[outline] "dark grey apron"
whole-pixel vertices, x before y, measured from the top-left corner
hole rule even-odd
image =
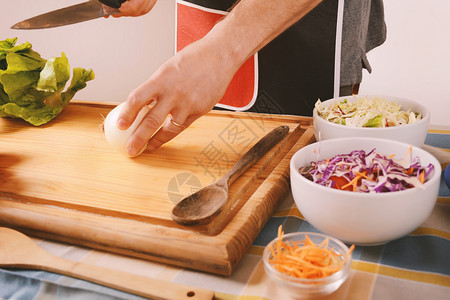
[[[333,97],[335,81],[335,50],[337,21],[338,0],[325,0],[308,14],[258,52],[257,58],[258,74],[257,94],[256,100],[248,110],[254,112],[278,114],[287,114],[311,116],[315,103],[318,98],[325,100]],[[188,0],[187,2],[212,9],[226,11],[232,7],[234,0]]]

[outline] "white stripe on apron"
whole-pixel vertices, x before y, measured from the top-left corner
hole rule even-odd
[[[340,87],[340,81],[341,61],[341,57],[342,35],[343,22],[344,6],[344,0],[338,0],[338,7],[337,18],[336,31],[335,54],[335,58],[334,81],[334,98],[339,97]]]

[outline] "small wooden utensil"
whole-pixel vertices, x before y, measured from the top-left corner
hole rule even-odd
[[[448,152],[444,150],[433,146],[427,145],[426,144],[421,148],[427,151],[434,156],[435,156],[438,161],[442,164],[449,163],[450,161],[450,152]]]
[[[224,176],[216,182],[201,189],[180,201],[172,210],[172,219],[182,225],[189,226],[207,224],[211,222],[221,211],[228,199],[228,189],[231,184],[260,159],[271,149],[286,136],[289,131],[289,126],[283,125],[274,129],[258,141]]]
[[[40,247],[25,235],[17,231],[4,227],[0,227],[0,266],[6,267],[32,269],[48,271],[89,281],[105,286],[120,290],[140,296],[152,299],[214,299],[214,292],[210,290],[183,285],[162,280],[154,279],[110,269],[67,260],[51,254]]]

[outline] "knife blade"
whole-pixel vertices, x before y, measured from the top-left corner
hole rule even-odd
[[[33,17],[20,22],[12,26],[11,29],[42,29],[68,25],[112,15],[120,12],[120,9],[105,6],[97,0],[92,0],[82,3],[59,9]]]

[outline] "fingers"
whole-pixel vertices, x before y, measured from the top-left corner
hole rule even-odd
[[[175,120],[175,116],[169,115],[164,124],[155,134],[149,141],[147,146],[147,150],[152,151],[158,148],[169,141],[173,139],[185,129],[190,126],[193,121],[195,121],[190,118],[184,119],[184,121],[178,121],[182,119]]]
[[[170,101],[158,101],[147,114],[128,141],[127,146],[127,151],[128,155],[133,157],[137,155],[147,143],[147,150],[152,151],[174,138],[190,125],[196,118],[194,117],[188,117],[189,110],[185,111],[177,109],[172,106]]]
[[[126,16],[132,16],[134,17],[141,16],[147,13],[153,8],[156,3],[156,0],[129,0],[122,3],[122,4],[120,8],[120,13],[112,15],[112,16],[116,18]]]
[[[132,124],[140,110],[146,105],[150,105],[150,104],[158,99],[158,94],[152,87],[149,80],[142,84],[137,88],[131,92],[120,113],[117,122],[117,127],[123,130],[127,129]]]
[[[169,118],[170,123],[176,127],[178,128],[182,128],[184,127],[184,123],[179,123],[175,121],[172,115],[170,115]]]
[[[188,127],[192,123],[187,121],[186,117],[182,117],[175,121],[175,117],[169,114],[168,113],[168,109],[161,103],[157,103],[150,111],[130,138],[128,142],[127,151],[130,156],[134,156],[138,154],[143,147],[147,144],[147,150],[152,151],[158,148],[175,137]],[[179,114],[177,115],[181,116],[183,115]]]
[[[140,151],[147,143],[154,134],[160,129],[164,122],[168,114],[168,109],[163,105],[165,103],[157,102],[153,108],[149,111],[128,141],[127,146],[127,151],[128,155],[133,156],[137,155]]]
[[[143,119],[133,134],[129,139],[127,145],[127,154],[135,157],[148,142],[147,150],[153,150],[159,147],[173,138],[183,131],[190,123],[186,122],[189,111],[184,112],[176,109],[171,101],[163,101],[160,98]],[[129,100],[127,108],[133,108],[124,112],[124,108],[122,111],[124,117],[135,117],[135,113],[140,106],[138,105],[132,106],[133,100]],[[133,103],[146,103],[146,101],[136,97]],[[174,115],[170,114],[174,111]],[[142,97],[144,94],[138,97]]]

